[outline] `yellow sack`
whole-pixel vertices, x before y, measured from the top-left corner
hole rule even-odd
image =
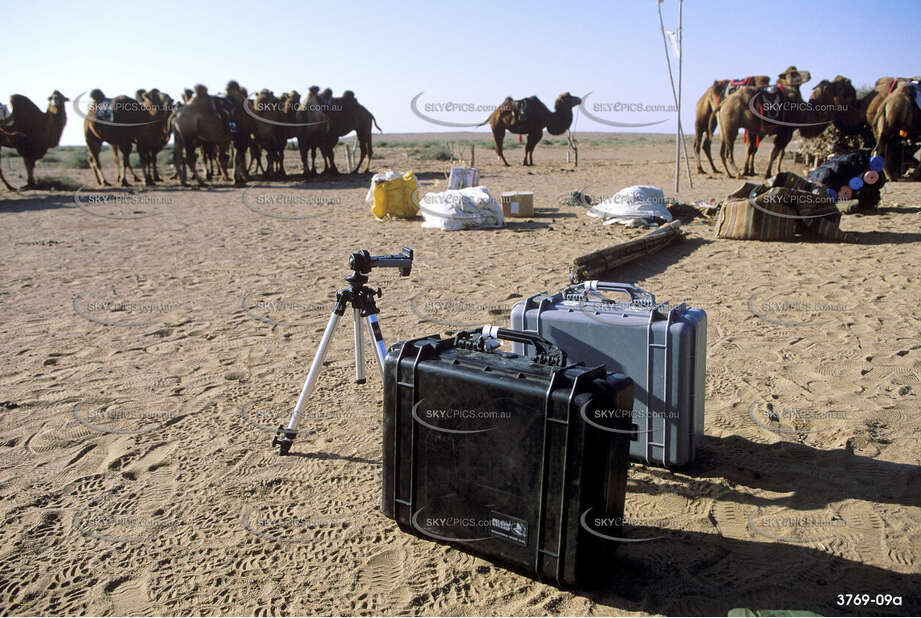
[[[415,177],[411,170],[402,176],[381,182],[375,182],[372,191],[372,213],[377,219],[381,220],[387,217],[411,218],[417,215],[419,208],[414,197],[418,187]]]

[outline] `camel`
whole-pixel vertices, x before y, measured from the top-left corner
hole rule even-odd
[[[885,161],[885,172],[888,179],[895,180],[902,176],[902,151],[896,147],[904,137],[911,142],[921,138],[921,110],[918,106],[918,99],[921,99],[921,83],[901,82],[895,87],[878,108],[873,127],[877,143],[876,149]]]
[[[370,169],[372,154],[372,124],[382,133],[373,114],[357,101],[353,91],[345,90],[342,97],[331,97],[331,90],[326,104],[327,132],[325,144],[324,160],[328,160],[327,168],[324,173],[338,174],[334,159],[334,148],[340,138],[355,130],[360,150],[360,157],[355,169],[349,173],[358,173],[361,167],[362,162],[367,158],[366,174]]]
[[[745,175],[754,175],[754,159],[762,136],[774,135],[774,144],[765,177],[770,177],[776,159],[779,173],[785,148],[791,139],[797,124],[815,122],[816,114],[809,114],[810,119],[804,119],[800,111],[804,103],[798,86],[812,78],[808,71],[799,71],[793,65],[779,75],[777,86],[772,90],[747,86],[740,88],[721,103],[717,112],[721,135],[720,156],[728,175],[741,178]],[[747,154],[743,171],[739,173],[734,161],[734,144],[740,128],[746,130]],[[762,106],[764,113],[752,111],[758,106]]]
[[[719,174],[712,160],[711,149],[712,138],[715,132],[717,121],[717,109],[723,100],[741,87],[746,86],[762,87],[770,85],[770,77],[765,75],[752,76],[739,80],[716,80],[704,93],[696,105],[694,150],[696,156],[698,173],[704,174],[700,153],[702,147],[714,173]]]
[[[533,150],[541,139],[545,126],[551,135],[560,135],[570,128],[573,118],[572,108],[581,104],[581,99],[565,92],[556,99],[553,113],[535,96],[520,100],[514,100],[508,96],[486,120],[476,126],[490,125],[494,137],[496,153],[500,161],[509,166],[503,154],[503,142],[506,131],[516,134],[527,134],[527,140],[523,165],[533,165]]]
[[[168,143],[170,136],[170,125],[169,120],[175,105],[171,97],[155,88],[150,91],[139,91],[141,98],[141,104],[155,122],[140,126],[137,135],[136,142],[146,185],[152,185],[161,180],[157,166],[157,155]]]
[[[27,172],[27,183],[25,188],[35,188],[34,168],[37,161],[44,157],[48,150],[58,146],[66,121],[65,103],[70,100],[56,89],[48,99],[49,103],[46,112],[42,112],[32,101],[23,95],[15,94],[10,97],[10,116],[4,121],[0,135],[0,142],[3,146],[14,148],[23,159]],[[1,173],[0,178],[8,190],[13,190]]]
[[[149,116],[140,109],[135,100],[123,95],[108,100],[99,88],[90,91],[90,98],[94,101],[84,119],[84,132],[89,163],[99,186],[111,186],[104,176],[99,156],[103,143],[109,143],[112,147],[113,155],[119,170],[118,181],[122,186],[129,186],[127,175],[130,168],[130,155],[139,125],[150,120]],[[107,105],[111,111],[106,119],[97,118],[97,112]],[[140,180],[134,172],[130,169],[135,181]]]
[[[199,175],[195,160],[197,148],[203,144],[213,144],[221,148],[229,148],[235,124],[235,104],[228,98],[212,97],[204,85],[195,85],[193,97],[184,105],[179,107],[173,112],[170,121],[174,142],[174,165],[179,173],[180,181],[183,186],[188,186],[186,167],[186,162],[191,168],[193,176],[200,186],[206,185]],[[234,170],[235,184],[239,186],[245,185],[245,177],[244,166],[238,164],[242,153],[237,152]],[[218,163],[222,170],[222,174],[226,176],[226,168],[223,160],[219,159]]]
[[[838,129],[847,135],[859,135],[865,148],[875,146],[876,140],[873,131],[877,112],[889,94],[895,87],[899,80],[891,77],[882,77],[877,80],[874,88],[855,101],[848,109],[838,115],[835,124]],[[833,80],[832,84],[839,83],[846,87],[853,88],[849,79],[839,75]]]
[[[301,95],[295,90],[283,94],[279,99],[281,107],[280,112],[280,122],[285,123],[282,125],[277,125],[277,131],[280,149],[278,155],[280,171],[283,178],[285,174],[284,167],[284,160],[285,150],[287,146],[288,140],[296,138],[299,132],[299,128],[296,121],[297,111],[301,103]]]
[[[284,136],[284,126],[279,123],[284,122],[283,105],[280,99],[276,97],[272,91],[263,89],[257,96],[253,104],[253,112],[257,121],[252,132],[253,142],[266,152],[266,164],[264,178],[269,179],[283,179],[285,175],[283,165],[284,147],[287,140]]]
[[[318,86],[310,86],[306,100],[296,108],[295,121],[298,125],[296,136],[305,179],[316,175],[316,153],[319,148],[324,159],[324,164],[328,170],[329,164],[326,151],[326,146],[328,127],[328,116],[324,110],[329,103],[324,103],[320,97]],[[308,153],[311,159],[311,163],[308,167]]]

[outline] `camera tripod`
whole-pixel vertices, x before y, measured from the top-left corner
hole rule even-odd
[[[354,340],[355,368],[355,383],[362,384],[366,383],[363,327],[367,327],[374,345],[376,361],[383,377],[386,349],[377,315],[379,310],[373,298],[382,296],[380,288],[375,290],[367,286],[369,272],[373,266],[399,267],[401,277],[410,275],[413,256],[412,250],[404,247],[403,253],[389,256],[371,256],[364,250],[351,254],[349,265],[354,271],[344,279],[350,286],[337,291],[336,302],[292,415],[287,426],[279,425],[272,442],[273,447],[278,446],[278,455],[287,455],[297,435],[297,422],[304,405],[315,387],[335,329],[348,307],[352,307]]]

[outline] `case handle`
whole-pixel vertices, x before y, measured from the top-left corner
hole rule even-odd
[[[584,282],[581,286],[585,291],[619,291],[628,294],[634,304],[652,305],[656,305],[655,296],[649,292],[631,284],[594,280]]]
[[[536,353],[533,360],[541,364],[560,366],[566,366],[566,355],[564,351],[546,339],[536,334],[489,325],[485,325],[480,331],[465,331],[457,333],[455,337],[455,344],[459,344],[463,341],[472,343],[481,351],[491,351],[486,341],[491,338],[511,341],[534,346]]]

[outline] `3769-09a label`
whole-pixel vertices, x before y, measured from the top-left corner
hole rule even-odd
[[[870,594],[866,593],[860,594],[851,594],[838,594],[836,599],[837,605],[842,606],[902,606],[902,595],[883,594],[881,593],[875,594]]]

